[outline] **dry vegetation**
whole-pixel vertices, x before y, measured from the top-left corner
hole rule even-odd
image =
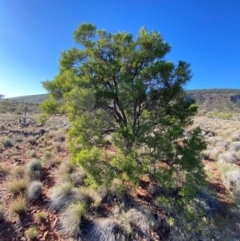
[[[174,210],[174,206],[164,200],[164,195],[161,191],[161,187],[154,183],[149,182],[148,178],[143,178],[139,186],[135,187],[124,185],[117,179],[109,189],[92,190],[88,188],[84,181],[87,174],[78,166],[70,162],[70,158],[66,147],[68,124],[64,117],[52,117],[45,125],[46,131],[42,136],[34,135],[26,137],[21,135],[0,136],[0,240],[90,240],[94,241],[125,240],[225,240],[240,240],[240,122],[233,120],[212,119],[200,116],[195,118],[194,125],[202,127],[208,146],[203,156],[209,187],[199,193],[193,203],[189,203],[189,208],[198,210],[199,206],[204,207],[205,214],[198,217],[205,219],[205,226],[199,227],[202,239],[190,234],[192,226],[197,225],[198,220],[193,219],[191,226],[188,222],[186,217]],[[7,127],[18,129],[17,116],[4,114],[0,114],[0,124]],[[158,195],[162,195],[161,208],[152,200]],[[27,126],[24,131],[31,132],[38,131],[35,127]],[[107,150],[114,154],[114,147],[108,145]],[[184,233],[183,229],[187,230],[188,236]]]

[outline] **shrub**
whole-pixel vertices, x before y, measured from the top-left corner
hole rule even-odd
[[[11,212],[20,216],[21,215],[25,212],[26,212],[27,208],[27,203],[25,199],[23,198],[25,197],[20,196],[14,200],[10,205],[10,208]]]
[[[24,177],[26,174],[26,168],[23,166],[18,166],[15,170],[14,168],[12,175],[16,178],[20,178],[20,179],[24,178]]]
[[[236,152],[230,151],[223,153],[219,155],[218,160],[220,162],[227,162],[232,163],[236,162],[237,158],[237,155],[234,153]]]
[[[28,180],[24,179],[14,179],[10,181],[7,185],[7,189],[14,195],[22,194],[26,191],[28,183]]]
[[[32,182],[31,182],[28,188],[27,192],[27,196],[29,200],[34,201],[40,198],[42,194],[42,183],[38,181],[34,181]]]
[[[66,207],[74,201],[74,197],[73,186],[71,183],[66,183],[52,188],[50,191],[50,201],[49,206],[50,210],[56,210],[58,211]]]
[[[35,218],[37,223],[39,223],[45,220],[46,220],[47,216],[47,213],[43,211],[41,212],[36,213]]]
[[[240,151],[240,141],[234,141],[236,142],[232,142],[230,145],[229,150],[234,151]]]
[[[92,241],[96,240],[101,241],[116,240],[121,241],[125,241],[126,239],[126,237],[124,233],[121,229],[121,228],[114,218],[101,218],[99,219],[94,221],[92,226],[86,236],[87,240]]]
[[[52,158],[54,157],[53,153],[49,151],[45,151],[43,155],[42,160],[45,166],[46,165],[48,167],[54,166],[56,163],[54,159]]]
[[[29,240],[35,240],[33,239],[37,238],[38,232],[37,228],[34,226],[33,226],[29,228],[24,232],[26,233],[24,233],[26,238]]]
[[[9,172],[9,168],[4,165],[0,163],[0,177],[2,177],[8,174]]]
[[[8,138],[4,138],[2,141],[3,144],[5,148],[11,148],[13,145],[13,141],[12,140]]]
[[[64,234],[70,237],[76,237],[80,232],[80,226],[82,218],[86,212],[84,204],[81,202],[71,204],[62,214],[61,217],[61,227]]]
[[[227,188],[231,189],[238,188],[240,185],[240,170],[239,168],[235,168],[237,169],[233,171],[230,171],[224,174],[223,177],[223,182],[227,187]]]
[[[37,159],[32,159],[31,161],[27,163],[26,170],[27,168],[27,173],[30,179],[33,180],[37,180],[41,178],[42,170],[42,166],[41,162]]]

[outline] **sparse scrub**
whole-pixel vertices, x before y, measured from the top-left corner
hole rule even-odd
[[[26,167],[27,173],[30,179],[33,180],[39,180],[41,178],[42,170],[42,165],[40,161],[41,160],[35,159],[33,159],[27,163]]]
[[[27,194],[28,199],[32,201],[38,200],[41,197],[42,193],[42,183],[38,181],[33,181],[33,183],[32,181],[28,187]]]
[[[17,195],[25,193],[26,189],[27,189],[28,181],[27,179],[12,179],[14,180],[9,180],[11,181],[7,184],[7,188],[11,194],[12,193],[13,195]]]
[[[84,204],[82,202],[78,202],[70,205],[61,215],[61,224],[62,232],[69,237],[76,237],[80,232],[80,226],[82,218],[84,215],[86,211]]]
[[[25,212],[26,212],[27,208],[27,203],[25,199],[23,198],[25,197],[20,196],[14,200],[10,205],[10,208],[11,212],[20,216],[21,215]]]
[[[37,228],[34,226],[33,226],[29,228],[24,232],[26,233],[24,233],[26,238],[29,240],[33,240],[37,238],[38,232]]]

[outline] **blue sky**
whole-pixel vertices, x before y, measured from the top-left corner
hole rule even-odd
[[[46,91],[42,88],[41,81],[53,79],[58,73],[58,65],[61,51],[70,49],[74,44],[72,36],[78,25],[84,22],[91,22],[101,29],[105,29],[112,32],[121,31],[131,32],[136,36],[140,27],[144,26],[149,30],[155,30],[161,33],[165,41],[173,47],[171,52],[165,58],[176,63],[179,59],[190,63],[194,78],[186,85],[186,89],[225,88],[240,88],[240,0],[128,0],[89,0],[85,1],[73,0],[0,0],[0,93],[8,97],[45,93]]]

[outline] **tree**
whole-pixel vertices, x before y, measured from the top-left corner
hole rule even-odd
[[[75,42],[81,46],[63,52],[60,61],[60,71],[53,81],[46,81],[42,84],[50,93],[50,99],[42,103],[42,109],[49,114],[59,112],[67,114],[71,125],[69,132],[69,147],[72,154],[72,159],[80,164],[87,171],[89,184],[98,185],[109,185],[114,178],[120,178],[123,182],[138,183],[141,177],[146,175],[163,187],[174,188],[181,188],[181,196],[193,193],[195,186],[205,178],[200,158],[201,151],[206,147],[201,137],[199,128],[188,132],[188,138],[184,138],[185,127],[192,123],[191,117],[198,111],[194,101],[187,99],[183,87],[191,79],[191,72],[187,63],[181,60],[175,65],[164,58],[170,50],[170,45],[164,41],[159,33],[154,31],[148,33],[145,28],[141,28],[136,39],[130,34],[125,32],[109,33],[104,30],[98,30],[94,25],[84,23],[74,33]],[[114,154],[107,150],[105,136],[111,134],[111,141],[116,150]]]
[[[4,95],[0,94],[0,100],[4,98]]]

